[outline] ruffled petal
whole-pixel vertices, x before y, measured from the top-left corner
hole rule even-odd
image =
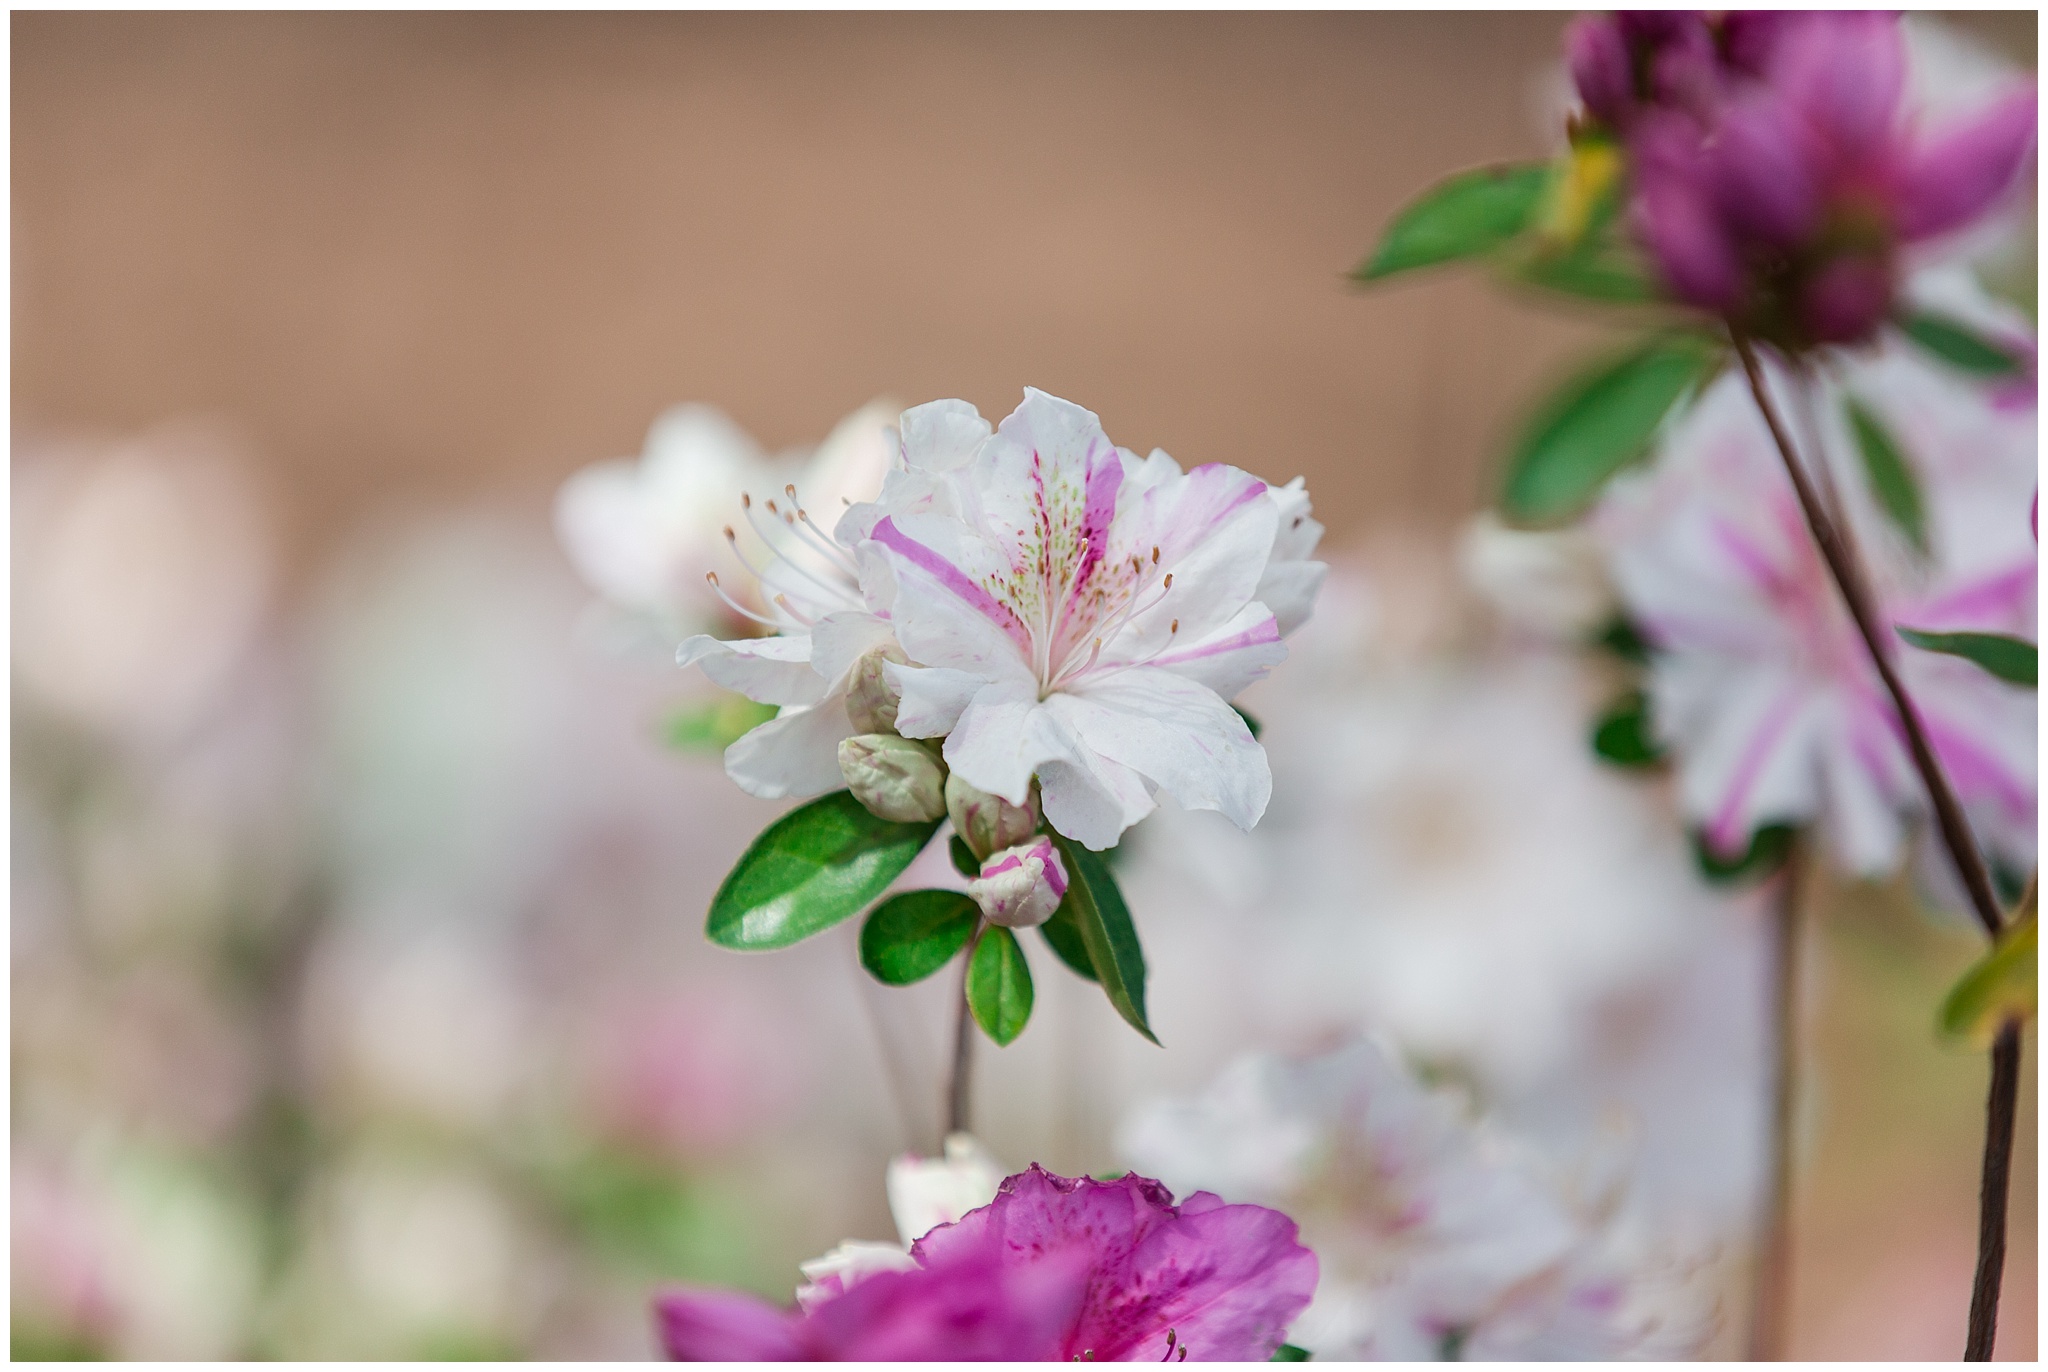
[[[742,1292],[681,1288],[664,1293],[656,1301],[656,1322],[668,1358],[679,1361],[788,1361],[803,1357],[796,1316],[756,1296]]]
[[[1159,667],[1140,667],[1083,682],[1075,693],[1053,696],[1045,706],[1088,750],[1135,770],[1187,808],[1217,810],[1242,829],[1250,830],[1263,814],[1271,794],[1271,774],[1265,754],[1238,713],[1212,689]]]
[[[884,666],[884,676],[900,694],[896,730],[906,738],[934,738],[952,733],[960,716],[975,695],[992,684],[989,678],[947,668],[922,668],[891,663]]]
[[[1030,634],[1014,612],[986,589],[984,582],[1004,570],[1001,554],[959,521],[935,514],[885,518],[876,524],[870,545],[882,549],[895,580],[895,598],[889,609],[900,643],[913,661],[930,666],[948,667],[992,678],[1029,675]]]
[[[893,635],[888,622],[873,614],[848,611],[827,615],[814,625],[810,636],[812,645],[811,662],[814,672],[822,681],[836,685],[842,682],[860,658],[873,649],[893,643]]]
[[[779,716],[756,727],[730,745],[724,756],[727,773],[745,792],[765,799],[806,798],[838,789],[844,784],[837,761],[838,743],[854,734],[842,693],[833,693],[812,707],[785,707]]]
[[[1261,604],[1255,601],[1200,642],[1181,644],[1151,659],[1149,666],[1163,669],[1207,687],[1225,701],[1232,700],[1288,656],[1276,618]],[[1321,582],[1322,564],[1297,564],[1317,569],[1316,582]]]
[[[804,706],[816,703],[825,695],[829,683],[812,667],[812,638],[808,635],[789,635],[767,638],[720,641],[708,635],[697,635],[685,641],[678,650],[678,664],[686,668],[697,665],[711,681],[761,703],[788,706]]]

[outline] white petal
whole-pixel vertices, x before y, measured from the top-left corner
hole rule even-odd
[[[855,732],[846,712],[844,695],[835,693],[812,707],[785,708],[780,715],[745,734],[725,751],[726,773],[747,793],[766,799],[806,798],[842,788],[843,782],[837,760],[838,743]]]
[[[1017,805],[1025,804],[1034,768],[1051,759],[1078,758],[1078,744],[1070,732],[1061,727],[1037,698],[1035,686],[1028,680],[1005,680],[989,683],[964,708],[948,737],[943,751],[946,763],[968,783]]]
[[[1286,657],[1288,650],[1280,640],[1280,630],[1274,616],[1261,604],[1255,601],[1200,642],[1185,642],[1185,635],[1177,636],[1171,649],[1152,658],[1149,665],[1203,684],[1226,701],[1232,700]]]
[[[1159,601],[1134,617],[1115,645],[1127,659],[1137,659],[1165,646],[1175,620],[1187,641],[1198,641],[1233,619],[1254,596],[1266,569],[1278,517],[1262,481],[1236,469],[1210,464],[1147,492],[1117,528],[1116,555],[1148,558],[1152,547],[1160,550],[1159,570],[1173,574],[1173,584]]]
[[[1131,769],[1098,754],[1085,754],[1073,761],[1057,760],[1041,764],[1038,769],[1042,807],[1046,820],[1057,832],[1098,852],[1115,845],[1125,830],[1150,814],[1157,805],[1144,778]]]
[[[976,694],[993,683],[988,678],[945,668],[920,668],[889,663],[884,666],[884,675],[900,694],[896,728],[906,738],[934,738],[952,733],[960,715]]]
[[[1165,670],[1144,666],[1083,683],[1079,692],[1050,697],[1046,708],[1072,730],[1086,749],[1135,770],[1189,809],[1215,809],[1247,831],[1263,816],[1271,791],[1271,776],[1266,756],[1239,715],[1213,690]]]
[[[721,641],[706,635],[697,635],[684,642],[678,650],[678,664],[683,667],[698,666],[715,683],[761,703],[800,707],[817,702],[825,693],[829,684],[811,667],[812,641],[808,634],[728,641]]]
[[[970,403],[955,399],[931,402],[903,412],[900,423],[903,456],[906,468],[936,473],[954,470],[969,462],[993,430]]]
[[[985,589],[982,583],[1004,568],[1000,553],[959,520],[930,514],[887,518],[876,525],[873,538],[863,548],[880,548],[894,574],[896,589],[889,611],[899,640],[907,655],[919,664],[951,668],[995,679],[1028,674],[1029,637],[1014,613]]]
[[[1255,599],[1273,612],[1279,634],[1284,637],[1291,634],[1308,620],[1328,571],[1327,564],[1316,561],[1275,562],[1270,563],[1255,592]]]
[[[888,622],[872,614],[848,611],[830,614],[817,621],[810,636],[812,644],[811,662],[815,673],[823,682],[841,684],[856,662],[870,650],[892,643],[893,636]]]

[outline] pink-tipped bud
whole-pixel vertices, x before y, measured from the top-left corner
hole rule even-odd
[[[874,733],[847,738],[839,744],[838,759],[841,773],[850,791],[872,813],[882,819],[904,823],[934,821],[946,813],[944,794],[946,772],[940,760],[927,747],[891,734]]]
[[[968,892],[989,922],[1017,929],[1044,924],[1058,909],[1068,888],[1068,878],[1057,850],[1049,838],[1042,836],[994,854],[982,864],[980,877],[968,884]]]
[[[955,830],[978,859],[987,859],[992,853],[1026,842],[1036,831],[1040,820],[1036,794],[1027,794],[1025,805],[1018,806],[973,786],[956,774],[948,777],[945,788],[946,809]]]
[[[885,663],[907,664],[907,657],[892,643],[870,650],[857,661],[850,674],[846,708],[853,726],[863,734],[895,733],[901,693],[888,681],[884,668]]]

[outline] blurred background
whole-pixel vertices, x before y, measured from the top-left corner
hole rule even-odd
[[[1245,1048],[1307,1049],[1356,1024],[1378,1027],[1531,1136],[1569,1153],[1620,1111],[1634,1132],[1634,1202],[1696,1245],[1721,1315],[1708,1352],[1737,1354],[1762,1113],[1762,904],[1693,875],[1662,792],[1598,766],[1583,745],[1602,670],[1520,636],[1461,570],[1461,537],[1521,406],[1601,329],[1456,274],[1361,296],[1343,281],[1398,204],[1449,167],[1549,152],[1562,96],[1556,15],[17,15],[13,16],[12,1296],[15,1356],[640,1357],[653,1353],[646,1295],[661,1278],[726,1281],[786,1298],[797,1262],[848,1236],[885,1237],[884,1160],[935,1144],[946,987],[885,991],[857,969],[851,924],[773,958],[718,952],[700,934],[709,893],[775,807],[739,795],[711,755],[665,741],[665,720],[700,688],[656,652],[601,632],[550,522],[557,487],[588,463],[639,452],[650,421],[679,400],[716,404],[772,452],[807,447],[869,399],[960,396],[999,416],[1029,383],[1093,407],[1119,443],[1308,481],[1339,575],[1296,655],[1249,703],[1270,720],[1276,804],[1255,836],[1167,814],[1135,836],[1126,882],[1153,961],[1157,1051],[1120,1029],[1098,995],[1038,956],[1039,1015],[1014,1048],[981,1056],[980,1133],[1010,1165],[1110,1171],[1119,1111],[1148,1093],[1194,1089]],[[1912,889],[1814,884],[1790,1353],[1800,1358],[1953,1357],[1970,1284],[1983,1059],[1934,1043],[1933,1006],[1977,950],[1969,929],[1919,911]],[[2000,1357],[2036,1352],[2036,1114],[2024,1098]],[[2033,66],[2034,15],[1945,16],[1972,53]],[[1339,833],[1374,835],[1355,869],[1332,868]]]

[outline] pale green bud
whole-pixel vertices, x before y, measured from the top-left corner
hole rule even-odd
[[[907,664],[907,657],[892,643],[870,650],[857,661],[850,674],[846,703],[848,715],[855,728],[865,734],[895,733],[900,694],[888,680],[884,668],[884,663]]]
[[[1035,793],[1027,794],[1026,805],[1018,806],[973,786],[954,773],[946,779],[945,804],[955,830],[979,859],[986,859],[990,854],[1026,842],[1038,829],[1039,811]]]
[[[852,793],[873,815],[896,822],[934,821],[945,814],[945,768],[927,747],[891,734],[871,733],[845,739],[839,744],[838,757],[841,773]]]

